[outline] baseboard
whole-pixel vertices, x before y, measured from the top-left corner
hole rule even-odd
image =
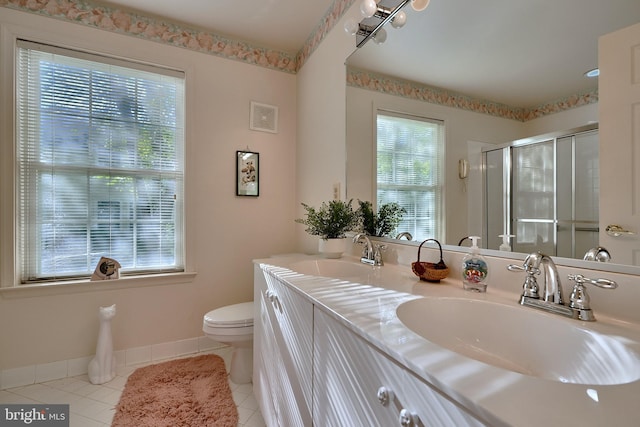
[[[147,346],[131,348],[114,352],[117,368],[131,366],[211,351],[226,346],[212,340],[205,336]],[[87,374],[88,366],[94,355],[77,358],[4,370],[0,371],[0,390],[40,383],[59,379]]]

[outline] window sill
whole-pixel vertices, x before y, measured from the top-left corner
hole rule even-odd
[[[83,280],[52,283],[33,285],[21,285],[13,287],[8,287],[0,288],[0,295],[3,298],[20,298],[45,296],[111,290],[156,286],[172,285],[192,282],[198,273],[194,272],[182,272],[180,273],[173,273],[123,277],[115,280],[107,280],[97,281]]]

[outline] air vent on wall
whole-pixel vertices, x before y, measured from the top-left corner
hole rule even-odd
[[[278,107],[270,105],[255,102],[251,101],[250,125],[250,129],[258,131],[277,133],[278,117]]]

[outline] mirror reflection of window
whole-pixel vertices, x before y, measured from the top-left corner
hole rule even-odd
[[[445,237],[443,196],[444,192],[444,122],[437,120],[389,112],[380,110],[377,115],[377,189],[376,194],[378,207],[386,203],[395,202],[407,210],[397,232],[410,232],[416,241],[433,238],[443,241]]]

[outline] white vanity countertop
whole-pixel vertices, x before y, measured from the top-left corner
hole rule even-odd
[[[317,260],[321,258],[301,255],[289,255],[253,261],[289,284],[367,341],[460,404],[489,426],[540,426],[563,425],[598,426],[640,426],[640,381],[619,385],[588,385],[568,384],[521,374],[489,365],[461,355],[430,342],[405,327],[396,316],[396,309],[403,302],[422,297],[453,297],[486,300],[517,306],[518,294],[505,292],[489,287],[487,293],[481,294],[463,291],[460,280],[450,277],[437,284],[420,282],[407,266],[391,265],[373,268],[367,285],[354,281],[303,274],[292,271],[296,262]],[[628,322],[617,322],[600,315],[597,322],[581,322],[541,312],[540,316],[556,316],[558,321],[577,322],[595,330],[610,331],[613,327],[640,343],[640,327]],[[528,335],[545,331],[522,331],[522,340],[526,340]],[[360,265],[355,257],[341,260]],[[581,357],[577,348],[575,358]],[[616,362],[602,360],[603,364]],[[531,308],[519,307],[525,311]]]

